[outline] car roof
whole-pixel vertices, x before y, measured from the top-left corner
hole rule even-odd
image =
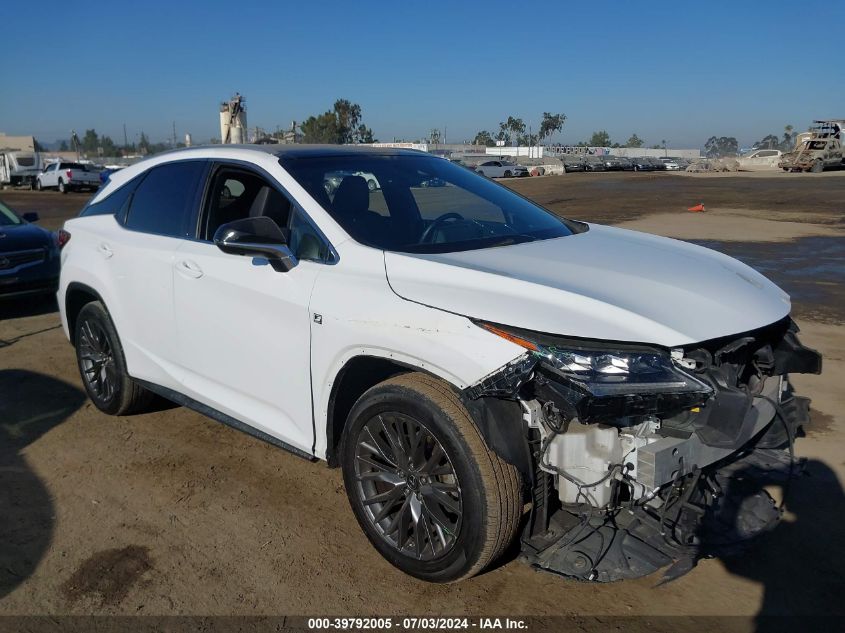
[[[262,163],[271,157],[285,160],[292,159],[351,156],[417,156],[430,154],[416,150],[362,145],[307,145],[257,144],[209,144],[175,149],[153,155],[124,169],[115,172],[105,185],[99,189],[90,202],[95,203],[104,199],[124,184],[145,171],[159,165],[176,161],[196,159],[207,160],[255,160]]]
[[[274,155],[280,158],[307,158],[337,156],[368,155],[407,155],[418,156],[427,153],[411,149],[384,147],[376,147],[368,145],[303,144],[210,144],[174,149],[156,156],[172,156],[198,149],[212,149],[220,151],[225,149],[253,151]]]

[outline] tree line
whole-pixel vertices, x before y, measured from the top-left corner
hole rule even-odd
[[[526,123],[520,118],[509,116],[505,121],[499,122],[499,131],[492,135],[488,130],[481,130],[474,137],[473,144],[491,147],[496,146],[498,142],[508,146],[515,141],[518,146],[528,146],[541,144],[554,133],[561,131],[566,120],[566,114],[553,114],[545,111],[542,116],[540,125],[537,134],[530,132],[526,134]],[[636,133],[632,134],[624,144],[613,142],[606,130],[594,131],[589,140],[578,142],[575,146],[590,147],[628,147],[639,148],[644,145],[644,141]],[[662,141],[663,147],[667,141]],[[656,144],[655,148],[662,147]]]
[[[739,151],[739,146],[736,138],[723,136],[719,137],[715,136],[711,136],[705,143],[705,155],[709,158],[714,158],[733,157],[738,155]],[[786,152],[793,149],[797,135],[792,125],[785,125],[783,135],[780,137],[774,134],[768,134],[758,141],[753,145],[754,149],[774,149]]]

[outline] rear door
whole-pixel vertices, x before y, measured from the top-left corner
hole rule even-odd
[[[316,278],[326,266],[321,262],[327,250],[315,244],[316,234],[304,237],[301,224],[303,213],[272,177],[249,167],[233,164],[217,164],[210,179],[203,209],[197,223],[197,239],[184,243],[173,262],[176,329],[180,365],[185,369],[182,393],[305,452],[312,454],[314,437],[310,377],[310,330],[309,301]],[[269,216],[288,234],[291,248],[303,258],[287,273],[276,272],[265,259],[223,253],[211,241],[218,226],[241,218]]]
[[[112,276],[118,305],[114,306],[113,315],[125,354],[130,375],[176,390],[182,374],[177,362],[175,323],[173,313],[173,265],[178,249],[188,234],[190,221],[198,201],[199,188],[208,165],[203,159],[171,162],[152,168],[137,185],[122,216],[118,220],[123,227],[95,246]]]

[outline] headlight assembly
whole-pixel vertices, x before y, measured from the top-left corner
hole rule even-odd
[[[583,422],[636,423],[644,416],[653,415],[667,417],[703,403],[712,393],[711,387],[682,369],[670,353],[658,348],[568,339],[477,321],[479,326],[528,350],[529,357],[535,359],[539,377],[533,382],[542,395],[554,401],[569,418],[577,417]]]

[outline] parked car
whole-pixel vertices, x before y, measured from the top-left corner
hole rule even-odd
[[[623,166],[620,157],[609,155],[604,156],[600,157],[607,171],[619,171],[623,170]]]
[[[36,190],[54,188],[64,194],[70,191],[76,191],[84,189],[95,190],[101,185],[99,175],[87,165],[71,162],[54,162],[49,165],[36,177]]]
[[[59,269],[59,252],[54,234],[34,224],[38,219],[37,213],[25,213],[21,217],[0,201],[0,298],[33,294],[54,293],[58,287]]]
[[[584,160],[585,170],[591,172],[606,171],[607,169],[604,161],[602,157],[594,156],[586,156]]]
[[[623,171],[634,171],[634,164],[631,158],[625,157],[617,157],[618,163],[619,161],[620,166]]]
[[[124,165],[110,165],[105,167],[99,171],[99,178],[101,186],[106,183],[112,174],[124,168]]]
[[[500,178],[521,177],[528,176],[528,168],[508,161],[496,160],[481,162],[476,168],[476,173],[492,178]]]
[[[646,157],[633,157],[629,160],[631,160],[633,167],[633,171],[652,171],[655,169],[654,164],[649,161]]]
[[[421,579],[443,582],[466,578],[490,566],[518,536],[526,560],[541,568],[584,579],[605,581],[645,575],[683,555],[694,561],[710,537],[732,542],[770,529],[781,515],[761,486],[750,485],[756,473],[787,468],[793,440],[807,421],[809,401],[794,395],[788,374],[820,372],[820,355],[799,343],[786,294],[758,272],[730,257],[686,242],[564,219],[496,183],[439,158],[412,151],[357,147],[219,145],[164,153],[117,172],[76,218],[67,221],[58,298],[63,329],[75,347],[82,383],[96,408],[122,416],[142,409],[154,392],[311,460],[323,459],[340,468],[353,513],[370,542],[392,565]],[[329,201],[323,186],[327,173],[374,173],[385,193],[375,197],[362,176],[346,176]],[[434,178],[449,184],[436,190],[416,186]]]
[[[582,172],[586,170],[585,162],[582,156],[578,155],[565,155],[561,157],[561,160],[565,173],[576,172]]]
[[[674,171],[679,171],[680,167],[679,163],[673,158],[666,157],[659,160],[663,163],[665,170]]]

